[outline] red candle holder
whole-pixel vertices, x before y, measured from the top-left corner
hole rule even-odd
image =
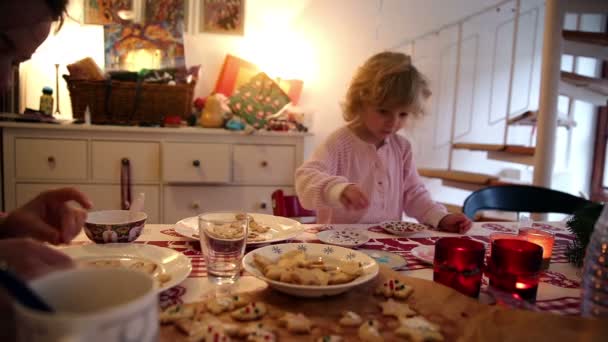
[[[464,294],[474,298],[478,297],[480,289],[485,251],[485,247],[482,243],[468,239],[451,237],[446,237],[438,240],[435,246],[434,267],[433,280],[450,287]]]
[[[490,286],[532,303],[536,301],[540,271],[542,262],[543,250],[539,245],[520,239],[499,239],[492,242],[491,255],[488,264],[488,274],[490,281]]]

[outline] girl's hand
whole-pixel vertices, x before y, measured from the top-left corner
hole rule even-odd
[[[340,197],[340,201],[343,206],[348,210],[361,210],[366,208],[370,205],[367,197],[357,185],[348,185],[343,191]]]
[[[467,232],[471,227],[472,223],[465,215],[461,214],[448,214],[440,221],[438,227],[441,231],[457,233],[463,234]]]

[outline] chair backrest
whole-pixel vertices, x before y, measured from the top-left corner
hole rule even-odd
[[[541,187],[521,185],[501,185],[487,187],[474,192],[467,197],[463,206],[463,211],[465,215],[471,219],[474,219],[475,213],[480,210],[498,210],[518,212],[543,213],[554,213],[571,214],[580,208],[592,202],[591,201],[566,193],[559,191]]]
[[[297,217],[315,217],[316,215],[314,211],[308,210],[303,208],[298,200],[297,196],[285,196],[282,190],[277,190],[272,193],[272,201],[273,213],[275,216],[290,217],[288,218]]]

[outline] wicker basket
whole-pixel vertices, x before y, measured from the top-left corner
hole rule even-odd
[[[87,106],[90,108],[91,120],[93,124],[118,124],[135,125],[143,123],[154,124],[160,124],[165,116],[172,115],[178,115],[185,119],[190,115],[194,87],[195,83],[173,85],[116,81],[95,81],[71,80],[65,76],[71,98],[73,115],[74,119],[82,119]]]

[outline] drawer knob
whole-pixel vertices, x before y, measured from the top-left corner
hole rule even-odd
[[[54,156],[49,156],[47,159],[48,163],[55,163],[55,161],[56,161]]]
[[[192,163],[193,166],[195,167],[199,167],[200,165],[200,161],[198,160],[194,160]]]
[[[260,165],[264,168],[268,166],[268,162],[266,161],[262,161]]]
[[[196,210],[200,208],[200,204],[198,202],[194,202],[191,204],[191,208]]]
[[[263,201],[260,205],[261,210],[262,209],[266,209],[267,208],[267,204],[264,202]]]

